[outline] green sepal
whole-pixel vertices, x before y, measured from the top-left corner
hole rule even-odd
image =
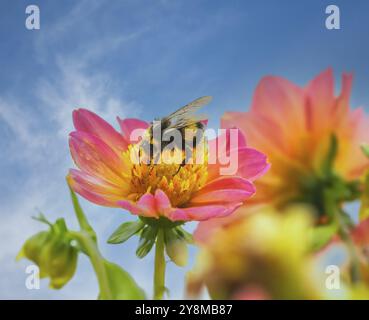
[[[365,156],[369,158],[369,144],[364,143],[361,145],[361,149]]]
[[[137,246],[136,254],[138,258],[142,258],[146,256],[151,250],[155,242],[157,236],[158,230],[159,229],[155,226],[146,225],[141,231],[141,233],[138,248]]]
[[[178,235],[176,228],[170,229],[164,229],[165,245],[165,249],[168,256],[175,264],[182,267],[186,265],[188,260],[188,252],[187,243],[184,237]]]
[[[146,224],[150,226],[156,227],[162,229],[169,228],[173,228],[178,227],[184,224],[184,221],[172,221],[165,217],[154,218],[144,217],[141,216],[138,218]]]
[[[19,252],[16,257],[16,261],[19,261],[21,259],[26,258],[32,261],[38,265],[39,265],[40,257],[40,251],[42,247],[46,245],[47,241],[50,237],[50,235],[48,231],[42,231],[32,236],[28,239],[26,241]]]
[[[369,172],[368,172],[365,177],[364,183],[363,185],[363,189],[361,197],[361,202],[359,214],[359,220],[362,221],[368,218],[369,218]]]
[[[49,287],[55,289],[60,289],[67,283],[71,280],[75,273],[77,267],[78,255],[78,250],[69,243],[54,240],[52,244],[47,246],[44,250],[41,256],[40,266],[46,269],[50,278]],[[40,277],[42,272],[40,267]]]
[[[134,222],[127,222],[120,225],[113,233],[109,238],[107,242],[111,244],[117,244],[122,243],[124,242],[137,233],[145,226],[144,222],[140,220],[138,220]]]
[[[336,135],[332,134],[330,138],[330,142],[327,154],[324,160],[323,161],[321,169],[322,171],[323,176],[328,177],[329,177],[333,174],[334,170],[334,163],[337,155],[338,149],[338,143]]]
[[[183,240],[187,243],[190,244],[194,244],[194,242],[192,234],[188,232],[181,227],[180,226],[175,228],[174,227],[174,232],[175,232],[178,238]]]

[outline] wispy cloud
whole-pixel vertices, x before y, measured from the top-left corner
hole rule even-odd
[[[5,240],[0,245],[0,265],[2,276],[0,283],[0,298],[58,297],[48,290],[28,291],[24,285],[24,267],[28,262],[16,264],[14,258],[21,245],[28,236],[40,229],[40,225],[30,219],[30,215],[35,215],[38,209],[46,213],[52,219],[58,216],[67,216],[69,224],[75,222],[71,215],[69,197],[64,178],[71,163],[67,144],[68,134],[72,129],[71,112],[78,107],[87,107],[113,123],[117,115],[121,117],[139,115],[140,105],[124,98],[124,86],[121,79],[112,79],[107,72],[100,68],[96,62],[113,50],[117,50],[122,46],[129,46],[129,41],[135,39],[137,34],[121,34],[92,39],[87,36],[79,44],[79,48],[71,52],[61,52],[53,48],[72,30],[78,27],[81,17],[95,15],[102,2],[94,1],[81,1],[68,14],[49,26],[41,38],[36,38],[34,47],[42,65],[54,72],[35,78],[35,88],[30,101],[22,95],[23,88],[17,87],[5,97],[0,97],[0,125],[11,136],[11,140],[5,143],[3,152],[8,156],[0,160],[1,167],[6,168],[10,166],[15,167],[19,173],[12,172],[11,181],[5,181],[0,185],[15,185],[16,192],[4,190],[0,197],[2,203],[0,233]],[[67,286],[59,296],[70,298],[95,298],[97,291],[93,273],[87,262],[82,259],[81,269],[75,282]],[[104,233],[109,226],[114,215],[98,215],[93,213],[104,210],[94,206],[86,206],[99,233]],[[85,48],[88,52],[81,57],[81,53]]]
[[[48,79],[42,79],[38,85],[37,94],[45,109],[49,110],[50,116],[58,126],[60,135],[64,136],[72,130],[71,116],[72,110],[79,107],[84,107],[96,112],[105,119],[113,123],[116,121],[116,116],[125,117],[130,109],[130,116],[138,115],[140,108],[138,104],[132,101],[126,101],[121,98],[124,88],[120,88],[108,75],[102,72],[87,74],[88,65],[79,63],[79,61],[67,60],[60,56],[56,62],[58,71],[57,75]]]
[[[20,152],[13,143],[13,139],[9,146],[12,150],[7,154],[8,158],[10,156],[18,157],[26,151],[41,148],[46,145],[46,141],[45,137],[35,132],[37,127],[37,122],[32,115],[28,113],[28,117],[25,111],[21,107],[17,98],[13,96],[12,101],[10,101],[0,97],[0,122],[7,126],[11,132],[13,137],[21,144],[26,147]]]

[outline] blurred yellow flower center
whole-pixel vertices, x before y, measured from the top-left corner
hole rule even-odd
[[[188,163],[182,164],[182,160],[169,162],[168,157],[173,155],[169,153],[161,153],[162,161],[155,163],[138,163],[135,161],[131,161],[130,182],[130,199],[136,201],[146,193],[154,194],[157,189],[164,191],[170,200],[172,206],[177,207],[185,206],[191,198],[193,194],[204,186],[207,180],[208,173],[207,166],[207,154],[204,155],[203,163]],[[181,159],[185,156],[183,152]],[[126,153],[130,151],[130,147]],[[167,161],[164,160],[167,157]]]

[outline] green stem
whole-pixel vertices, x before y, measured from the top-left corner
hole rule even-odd
[[[78,232],[70,231],[70,235],[76,240],[77,240],[84,251],[89,258],[93,267],[98,281],[100,292],[100,299],[105,300],[111,300],[112,296],[105,267],[104,260],[99,251],[96,244],[92,239],[90,235],[83,231]]]
[[[163,299],[163,297],[165,290],[165,271],[166,265],[164,253],[164,230],[159,228],[156,242],[155,257],[154,281],[154,298],[155,300],[159,300]]]
[[[89,223],[79,203],[78,199],[76,195],[71,187],[69,187],[70,192],[74,209],[77,219],[81,229],[89,233],[93,238],[96,242],[96,234],[92,227]]]
[[[341,209],[338,213],[338,219],[340,227],[340,231],[341,237],[344,242],[345,243],[349,253],[350,257],[350,274],[352,283],[357,283],[360,281],[361,277],[360,265],[355,246],[351,236],[350,231],[347,225],[342,218],[342,214],[344,214],[344,213]]]

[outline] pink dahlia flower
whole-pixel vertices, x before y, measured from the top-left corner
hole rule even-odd
[[[332,70],[328,69],[320,74],[305,87],[300,87],[283,78],[269,76],[262,79],[256,88],[250,109],[246,112],[226,112],[222,119],[222,126],[226,128],[235,126],[246,134],[250,145],[260,150],[266,154],[272,164],[271,170],[261,179],[257,181],[258,195],[253,200],[260,202],[270,202],[279,204],[301,196],[307,190],[303,189],[304,183],[312,177],[319,175],[323,164],[329,152],[332,135],[336,137],[338,144],[333,170],[343,180],[348,181],[360,178],[369,167],[369,162],[363,153],[360,147],[363,142],[369,143],[369,119],[362,108],[352,109],[349,102],[351,92],[352,76],[344,73],[342,80],[342,89],[337,97],[334,93],[334,79]]]
[[[133,163],[130,154],[130,149],[135,145],[130,142],[131,132],[135,129],[145,129],[149,128],[149,123],[135,119],[118,119],[120,127],[120,132],[116,131],[111,125],[94,113],[85,109],[74,110],[73,117],[74,125],[76,130],[70,134],[70,152],[78,169],[71,169],[68,176],[68,180],[73,190],[88,200],[99,205],[111,207],[119,207],[127,210],[136,215],[153,218],[165,217],[172,221],[205,220],[215,217],[223,217],[229,215],[255,193],[254,179],[264,173],[269,167],[265,155],[247,146],[245,141],[241,135],[236,150],[231,150],[228,144],[224,152],[236,151],[238,158],[238,171],[233,175],[221,176],[219,172],[219,163],[210,164],[206,161],[202,164],[155,164]],[[217,143],[218,138],[208,144]]]

